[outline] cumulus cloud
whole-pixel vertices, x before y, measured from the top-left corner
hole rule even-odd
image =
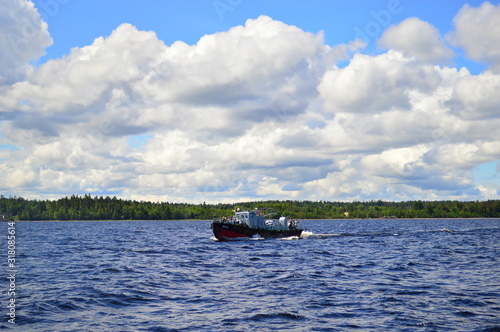
[[[410,105],[411,92],[422,93],[434,90],[438,85],[440,79],[437,68],[430,66],[423,66],[395,51],[391,51],[375,57],[357,53],[345,68],[335,68],[325,73],[318,87],[318,91],[325,101],[325,110],[331,112],[357,112],[361,113],[372,112],[381,112],[393,109],[407,109]]]
[[[499,76],[491,71],[472,76],[468,70],[432,65],[449,57],[437,32],[428,23],[413,19],[390,28],[382,38],[391,50],[377,55],[361,54],[365,44],[359,40],[343,45],[326,46],[321,33],[313,34],[266,16],[262,16],[225,31],[204,36],[193,46],[179,41],[166,46],[153,31],[141,31],[129,23],[120,25],[106,37],[98,37],[89,45],[73,49],[64,57],[48,61],[19,80],[3,86],[0,91],[0,110],[3,120],[0,124],[0,175],[6,180],[1,193],[34,197],[78,193],[109,194],[136,199],[158,199],[174,201],[212,202],[259,199],[320,199],[341,200],[384,199],[480,199],[496,190],[490,186],[474,187],[471,170],[478,165],[500,159],[499,136]],[[416,39],[416,46],[402,43],[403,36]],[[39,50],[23,60],[25,64],[44,49]],[[425,46],[432,50],[427,56],[421,53]],[[413,34],[416,28],[425,31],[422,36]],[[338,61],[350,60],[344,67],[339,67]],[[41,34],[38,46],[47,44]]]
[[[214,167],[211,162],[221,162],[206,152],[212,150],[227,161],[235,157],[223,157],[243,149],[247,160],[237,153],[236,158],[243,164],[271,164],[273,137],[258,139],[262,142],[260,158],[266,157],[268,161],[260,161],[253,147],[256,143],[253,125],[257,123],[283,121],[304,112],[308,101],[314,94],[320,68],[328,64],[327,54],[339,51],[323,45],[323,35],[315,35],[263,16],[227,31],[203,37],[196,45],[189,46],[179,41],[168,47],[152,32],[139,31],[129,24],[122,24],[107,37],[99,37],[91,45],[73,49],[66,57],[49,61],[43,65],[26,80],[12,85],[1,95],[0,100],[4,112],[11,112],[11,121],[3,123],[4,140],[19,147],[37,140],[37,146],[20,152],[16,155],[34,168],[51,169],[52,173],[44,170],[44,176],[80,172],[79,168],[100,169],[99,174],[120,170],[122,178],[131,177],[133,172],[140,172],[136,177],[152,185],[204,186],[214,179]],[[140,153],[123,144],[128,136],[149,133],[152,137]],[[107,182],[90,181],[76,176],[67,180],[70,188],[105,188]],[[122,187],[139,185],[138,181],[122,179]],[[230,138],[231,144],[221,145],[221,139]],[[183,179],[190,172],[195,172],[196,176]],[[354,51],[355,45],[346,48]]]
[[[468,75],[463,77],[456,82],[452,104],[456,111],[460,113],[463,118],[475,120],[480,119],[496,118],[500,117],[499,107],[500,103],[500,75],[496,75],[491,72],[485,72],[475,76]]]
[[[429,23],[414,17],[405,20],[397,25],[390,26],[383,34],[379,41],[379,45],[386,48],[402,51],[406,56],[415,58],[417,61],[425,63],[444,63],[448,61],[454,56],[454,52],[446,46],[440,35],[439,31]]]
[[[498,23],[500,19],[500,5],[494,5],[489,2],[485,2],[480,6],[475,8],[465,4],[454,18],[455,30],[450,36],[455,44],[464,48],[468,57],[474,60],[494,65],[497,71],[500,64],[500,32],[498,28]]]
[[[42,112],[80,113],[83,111],[96,110],[89,107],[100,99],[110,86],[128,85],[135,80],[142,78],[144,69],[153,61],[156,55],[164,45],[158,40],[153,32],[140,32],[134,27],[128,24],[124,24],[119,27],[107,38],[99,37],[90,45],[85,47],[72,49],[70,54],[60,59],[51,60],[43,65],[25,81],[14,84],[1,100],[12,109],[35,110]],[[23,104],[19,105],[20,98],[24,97]]]
[[[45,54],[45,48],[52,44],[52,40],[47,30],[48,26],[42,19],[32,2],[21,0],[0,0],[0,42],[0,84],[8,84],[23,79],[27,72],[31,70],[28,62],[37,58]]]

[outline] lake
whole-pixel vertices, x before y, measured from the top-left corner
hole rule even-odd
[[[305,220],[301,225],[307,230],[302,239],[275,239],[222,242],[215,241],[208,221],[151,221],[15,222],[16,245],[15,326],[8,322],[8,281],[2,284],[2,317],[0,329],[11,328],[22,331],[355,331],[500,331],[500,219],[442,219],[400,220]],[[2,279],[8,279],[7,252],[7,223],[0,223]]]

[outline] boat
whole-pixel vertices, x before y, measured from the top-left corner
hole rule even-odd
[[[0,221],[4,221],[9,222],[11,217],[11,214],[7,213],[0,213]]]
[[[214,235],[218,241],[233,240],[237,240],[253,238],[276,238],[299,237],[302,233],[303,229],[300,228],[299,221],[282,216],[278,219],[267,219],[265,218],[276,213],[273,212],[265,215],[263,209],[248,210],[244,210],[237,209],[232,217],[215,217],[211,225]]]

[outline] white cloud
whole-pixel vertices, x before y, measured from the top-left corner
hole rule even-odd
[[[500,5],[494,5],[489,2],[485,2],[480,6],[475,8],[465,4],[454,18],[455,30],[451,35],[452,40],[456,45],[461,46],[465,49],[467,56],[473,60],[483,62],[494,65],[497,70],[500,63],[500,31],[498,28],[498,23],[500,20]]]
[[[29,61],[34,60],[45,54],[45,48],[52,44],[52,40],[47,30],[47,25],[41,18],[33,3],[29,1],[19,0],[0,0],[0,84],[8,84],[23,79],[27,72],[31,71],[31,67],[28,64]]]
[[[415,145],[415,146],[385,150],[379,154],[368,155],[362,158],[360,162],[360,165],[364,170],[377,176],[386,177],[397,177],[401,179],[409,179],[422,177],[425,170],[425,166],[422,160],[422,157],[429,148],[424,145]]]
[[[467,70],[427,65],[414,58],[408,58],[394,50],[385,54],[374,56],[356,54],[347,67],[334,69],[326,72],[317,90],[324,99],[324,110],[336,114],[323,130],[330,135],[330,142],[323,140],[323,144],[330,145],[333,152],[332,158],[349,160],[349,166],[343,171],[334,170],[322,179],[309,182],[305,187],[312,191],[340,195],[352,200],[364,197],[397,197],[404,199],[409,197],[429,199],[439,192],[446,197],[459,199],[479,192],[472,183],[470,169],[476,165],[500,159],[500,149],[495,151],[500,133],[496,127],[500,124],[498,111],[500,102],[497,97],[498,77],[490,72],[476,76],[470,74]],[[350,173],[354,175],[348,179],[343,177]]]
[[[165,47],[163,43],[157,39],[153,32],[138,31],[135,27],[128,24],[122,24],[107,38],[100,37],[95,39],[92,45],[80,48],[74,48],[69,55],[60,59],[52,60],[41,66],[39,70],[30,75],[29,80],[14,84],[3,101],[12,108],[19,108],[23,110],[30,110],[71,113],[88,112],[91,105],[95,103],[109,87],[114,86],[127,85],[136,80],[142,79],[144,72],[160,51]],[[18,105],[20,101],[24,101],[22,105]]]
[[[356,53],[349,65],[344,68],[336,68],[325,73],[318,87],[319,92],[325,101],[324,109],[328,112],[349,112],[362,113],[381,112],[393,109],[407,109],[410,105],[410,92],[427,92],[436,89],[441,78],[436,68],[428,65],[423,66],[395,51],[390,51],[375,57]]]
[[[469,198],[478,199],[493,192],[491,187],[474,188],[470,170],[477,165],[500,159],[498,78],[492,71],[473,76],[466,70],[432,65],[425,62],[446,58],[436,51],[427,59],[420,52],[421,48],[398,47],[378,55],[361,54],[364,44],[358,40],[345,45],[325,46],[322,34],[313,34],[262,15],[227,31],[204,36],[194,46],[179,42],[166,46],[152,31],[141,31],[129,24],[122,24],[107,37],[97,37],[91,45],[71,50],[67,56],[49,61],[20,81],[4,86],[0,91],[1,133],[0,144],[19,148],[1,152],[0,176],[8,180],[1,192],[31,197],[91,192],[117,195],[137,199],[207,202],[265,199],[328,199],[332,200]],[[427,32],[422,40],[439,51],[439,37],[428,23],[408,21]],[[405,34],[408,22],[403,22],[390,33]],[[144,137],[140,145],[131,144],[129,137]],[[351,60],[343,69],[336,66],[336,61]]]
[[[456,82],[453,99],[455,110],[461,114],[465,119],[481,119],[496,118],[500,117],[500,112],[499,108],[500,102],[500,76],[488,71],[475,76],[469,75],[463,77]]]
[[[414,57],[418,62],[429,63],[441,63],[449,61],[454,55],[453,51],[445,45],[438,30],[429,23],[414,17],[405,20],[397,25],[390,26],[383,34],[379,41],[380,45],[389,49],[401,51],[408,57]]]

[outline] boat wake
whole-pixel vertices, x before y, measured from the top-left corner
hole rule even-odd
[[[343,235],[338,233],[324,234],[316,234],[310,231],[303,231],[300,236],[292,236],[288,237],[276,238],[281,241],[287,241],[303,239],[322,239],[326,238],[339,237]],[[266,239],[258,234],[256,234],[251,237],[241,237],[229,238],[225,240],[232,241],[255,241],[264,240]],[[212,237],[212,240],[219,241],[216,237]]]
[[[316,234],[310,231],[303,231],[301,235],[301,238],[308,239],[318,239],[336,237],[340,236],[342,235],[337,233],[325,234]]]
[[[280,240],[285,241],[293,240],[297,240],[303,238],[300,236],[301,237],[297,236],[290,236],[292,237],[288,237],[280,238]]]

